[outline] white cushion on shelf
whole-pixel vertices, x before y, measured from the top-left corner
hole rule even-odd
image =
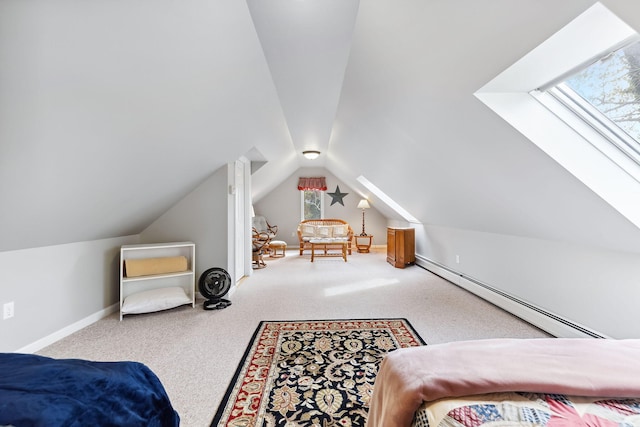
[[[182,287],[168,287],[166,288],[161,288],[135,293],[126,297],[123,303],[122,310],[122,314],[132,314],[145,313],[164,310],[176,307],[184,304],[188,304],[192,303],[192,299],[188,296]]]

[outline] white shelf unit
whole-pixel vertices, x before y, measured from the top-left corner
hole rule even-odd
[[[135,293],[159,288],[181,286],[191,298],[191,305],[195,308],[195,244],[191,242],[172,242],[170,243],[144,244],[126,245],[121,246],[120,257],[120,320],[123,319],[122,307],[126,297]],[[188,271],[126,278],[124,275],[124,261],[128,259],[142,259],[149,258],[184,256],[187,258]]]

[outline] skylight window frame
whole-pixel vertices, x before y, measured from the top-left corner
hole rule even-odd
[[[637,141],[615,123],[607,117],[591,104],[585,100],[565,83],[560,83],[547,91],[556,99],[575,114],[582,118],[585,122],[596,130],[612,144],[637,164],[640,165],[640,142]]]
[[[563,80],[581,65],[585,65],[613,47],[639,35],[637,31],[600,3],[596,3],[476,91],[473,95],[574,176],[636,226],[640,228],[640,174],[638,166],[611,144],[601,135],[552,97],[549,93],[535,89],[552,86]],[[605,147],[630,165],[624,169],[594,144],[599,139]],[[593,138],[583,136],[593,134]]]
[[[640,184],[640,153],[632,145],[639,145],[629,135],[603,114],[563,83],[559,83],[545,90],[541,89],[534,90],[528,93],[571,128],[612,162]]]
[[[623,129],[575,91],[565,82],[572,76],[589,67],[593,64],[611,55],[628,46],[640,41],[640,34],[635,34],[612,46],[604,52],[558,77],[537,89],[528,93],[578,133],[588,142],[596,148],[610,160],[640,183],[640,142],[631,136]],[[585,124],[598,135],[586,129]]]
[[[635,161],[640,164],[640,142],[636,140],[614,122],[578,94],[565,83],[561,83],[550,90],[551,94],[558,99],[574,112],[579,115],[606,137],[621,150]]]

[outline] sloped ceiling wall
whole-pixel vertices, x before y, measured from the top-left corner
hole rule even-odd
[[[0,10],[0,251],[127,235],[138,233],[222,165],[248,153],[267,161],[252,177],[257,201],[301,166],[323,166],[353,188],[368,193],[355,180],[362,174],[425,224],[573,242],[640,253],[640,231],[474,98],[474,92],[595,2],[591,0],[450,0],[446,1],[398,0],[273,0],[268,2],[227,0],[130,0],[126,2],[57,0],[2,0]],[[634,0],[602,1],[635,28],[640,28],[640,4]],[[303,160],[300,151],[318,147],[324,154],[313,163]]]
[[[246,3],[234,0],[210,1],[134,0],[128,1],[12,0],[0,2],[0,244],[0,251],[104,238],[138,233],[221,166],[256,147],[265,159],[284,158],[293,151],[285,119]]]
[[[472,93],[568,23],[593,3],[585,1],[555,2],[498,1],[488,2],[455,1],[451,2],[409,2],[400,7],[392,2],[361,2],[340,104],[331,143],[331,156],[344,172],[355,171],[364,175],[425,224],[434,224],[463,229],[571,242],[638,252],[638,229],[474,98]],[[638,27],[638,3],[628,2],[605,2],[616,13]]]

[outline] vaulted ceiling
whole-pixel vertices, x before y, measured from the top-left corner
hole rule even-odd
[[[267,162],[253,176],[253,197],[259,199],[302,166],[323,166],[360,193],[369,194],[356,178],[364,176],[425,224],[640,251],[638,229],[474,97],[473,93],[592,5],[594,0],[246,0],[89,0],[3,0],[0,4],[0,251],[136,234],[220,167],[244,155]],[[633,0],[606,0],[601,2],[636,29],[640,29],[640,2]],[[319,149],[323,155],[312,163],[301,156],[303,149]],[[376,206],[391,217],[395,214],[380,203]]]

